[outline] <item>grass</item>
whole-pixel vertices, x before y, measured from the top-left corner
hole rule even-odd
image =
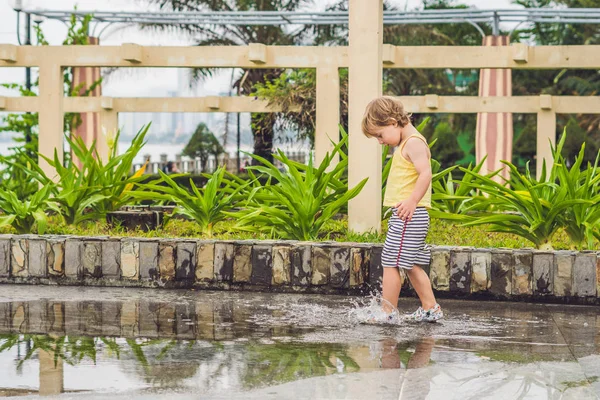
[[[465,227],[442,220],[432,219],[427,243],[434,245],[457,246],[466,246],[482,248],[533,248],[532,243],[513,234],[487,232],[485,226]],[[103,221],[85,223],[77,227],[64,225],[58,217],[51,216],[46,234],[91,236],[144,237],[181,238],[189,237],[206,239],[195,222],[178,219],[171,219],[163,229],[148,232],[138,231],[127,231],[122,228],[116,227],[111,228]],[[339,219],[332,219],[326,223],[324,232],[319,239],[326,241],[369,243],[383,243],[385,239],[385,232],[387,228],[387,221],[382,222],[382,234],[347,232],[347,218]],[[265,234],[245,232],[234,229],[235,221],[227,220],[215,226],[213,238],[218,240],[275,239]],[[553,239],[554,250],[570,249],[570,242],[565,232],[560,230]],[[0,233],[16,233],[9,227],[0,228]],[[596,242],[595,250],[600,250],[599,242]]]

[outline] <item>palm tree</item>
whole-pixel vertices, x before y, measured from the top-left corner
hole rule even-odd
[[[316,27],[310,26],[304,26],[296,30],[287,30],[280,26],[255,26],[235,25],[215,26],[176,24],[152,24],[142,26],[144,28],[162,31],[176,31],[190,35],[197,46],[230,45],[246,45],[250,43],[261,43],[269,45],[293,45],[309,43]],[[183,12],[188,11],[296,11],[312,5],[313,0],[146,0],[150,3],[158,5],[162,10]],[[254,138],[254,154],[261,156],[272,161],[271,155],[273,147],[275,117],[270,114],[251,113],[251,127]],[[239,92],[244,95],[253,95],[255,83],[274,79],[282,73],[278,69],[250,69],[246,78],[241,86],[242,77],[246,71],[241,71],[234,83],[234,87],[239,88]],[[192,70],[190,83],[194,84],[212,74],[213,70],[205,68],[197,68]]]

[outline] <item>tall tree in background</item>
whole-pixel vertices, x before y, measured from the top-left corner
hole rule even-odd
[[[256,85],[258,96],[282,107],[284,112],[278,115],[278,122],[283,126],[297,130],[300,136],[314,140],[316,101],[315,72],[309,68],[304,70],[289,70],[275,79]],[[443,95],[477,95],[478,85],[478,70],[437,70],[383,69],[384,94],[399,96],[404,95],[420,95],[432,93]],[[450,146],[436,145],[432,151],[443,166],[474,160],[474,156],[470,156],[473,148],[475,127],[475,115],[464,114],[460,115],[434,114],[424,133],[428,137]],[[481,45],[481,34],[470,24],[408,25],[384,25],[384,43],[402,46],[446,45]],[[315,43],[321,45],[347,45],[348,32],[346,25],[326,25],[315,28]],[[340,69],[340,123],[346,127],[347,123],[347,69]],[[423,9],[440,9],[467,8],[467,5],[457,4],[451,0],[424,0]],[[348,11],[348,2],[343,0],[329,7],[328,11]],[[301,112],[289,112],[293,104],[301,105]],[[386,2],[383,9],[392,10],[392,6]],[[491,27],[481,27],[486,31],[491,32]],[[423,116],[415,115],[415,120],[419,120]],[[436,130],[438,124],[444,125]]]
[[[206,166],[210,155],[213,155],[217,159],[219,155],[224,153],[225,151],[223,147],[210,129],[204,123],[200,123],[187,144],[183,150],[182,154],[193,159],[198,158],[200,159],[202,171],[206,171]]]
[[[261,43],[269,45],[297,45],[306,44],[314,34],[314,26],[304,26],[295,30],[289,30],[282,26],[262,26],[230,25],[224,26],[153,24],[143,27],[154,30],[182,32],[190,36],[198,46],[230,45],[246,45],[250,43]],[[152,4],[157,4],[162,10],[183,12],[188,11],[296,11],[302,9],[306,9],[313,4],[312,0],[146,0]],[[272,114],[251,113],[251,127],[254,138],[254,154],[272,160],[275,118]],[[240,90],[242,95],[252,95],[256,83],[276,79],[281,74],[282,70],[264,69],[251,69]],[[197,68],[192,71],[191,79],[193,84],[212,74],[214,70],[203,68]],[[244,70],[233,83],[236,88],[240,85]]]
[[[586,96],[597,95],[600,90],[600,75],[597,70],[565,70],[513,70],[513,95],[536,95],[540,94]],[[526,42],[538,45],[584,45],[600,43],[600,24],[561,24],[537,23],[525,29],[515,31],[511,40]],[[572,160],[578,152],[582,142],[586,142],[585,161],[593,162],[600,143],[600,115],[557,115],[557,134],[561,133],[565,126],[567,130],[567,140],[563,149],[563,154],[567,160]],[[515,121],[515,163],[522,165],[535,151],[536,119],[534,115],[520,115]],[[568,7],[573,8],[600,8],[600,0],[517,0],[512,2],[528,8]]]

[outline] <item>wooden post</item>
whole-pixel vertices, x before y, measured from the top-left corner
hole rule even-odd
[[[556,140],[556,113],[551,110],[543,110],[537,113],[537,126],[536,175],[539,179],[541,173],[544,160],[546,161],[547,172],[552,165],[553,159],[550,143],[555,146]]]
[[[337,67],[322,67],[316,69],[316,118],[315,141],[315,164],[319,165],[325,157],[326,152],[331,154],[334,147],[339,141],[340,103],[340,96],[339,73]],[[339,160],[339,156],[335,156],[329,169],[333,169]]]
[[[60,357],[57,358],[56,363],[54,357],[54,352],[49,352],[40,348],[38,352],[39,366],[39,395],[42,396],[57,395],[64,392],[64,360]]]
[[[349,188],[355,187],[364,177],[369,179],[360,194],[349,202],[349,229],[359,233],[370,232],[380,232],[381,226],[381,208],[382,204],[381,191],[381,147],[375,139],[369,139],[362,134],[361,122],[367,104],[373,99],[380,96],[382,92],[382,42],[383,20],[383,1],[349,0]]]
[[[118,130],[118,113],[111,109],[103,109],[100,113],[101,134],[98,137],[96,144],[96,148],[98,155],[103,162],[107,162],[111,151],[109,147],[108,138],[112,140],[116,138],[116,134]],[[114,146],[118,146],[118,143],[114,142]],[[106,131],[106,137],[104,134]]]
[[[63,77],[61,65],[53,61],[49,53],[44,59],[45,60],[39,67],[39,97],[40,101],[39,120],[39,152],[49,158],[53,159],[55,150],[57,151],[59,160],[62,162],[63,158],[64,115],[63,110]],[[49,178],[57,180],[56,171],[42,157],[39,157],[39,165]]]

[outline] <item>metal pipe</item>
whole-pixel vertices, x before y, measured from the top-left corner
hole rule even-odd
[[[30,46],[31,44],[31,14],[26,13],[26,34],[25,45]],[[26,66],[25,75],[25,85],[28,92],[31,91],[31,68]],[[28,124],[25,128],[25,139],[26,143],[30,143],[32,141],[31,128]],[[32,156],[32,153],[27,155]]]
[[[226,11],[204,12],[125,12],[87,11],[25,10],[29,14],[42,16],[67,22],[73,14],[80,16],[92,14],[95,21],[113,23],[122,22],[137,23],[164,23],[206,25],[307,25],[344,25],[348,23],[348,11],[323,12],[261,11],[238,11],[230,12]],[[385,11],[383,18],[385,24],[405,24],[426,23],[430,24],[445,23],[456,23],[466,21],[470,23],[487,23],[492,25],[494,34],[499,34],[499,24],[503,22],[576,23],[590,23],[597,24],[600,19],[600,9],[590,8],[586,9],[520,9],[479,10],[467,9],[407,11]]]

